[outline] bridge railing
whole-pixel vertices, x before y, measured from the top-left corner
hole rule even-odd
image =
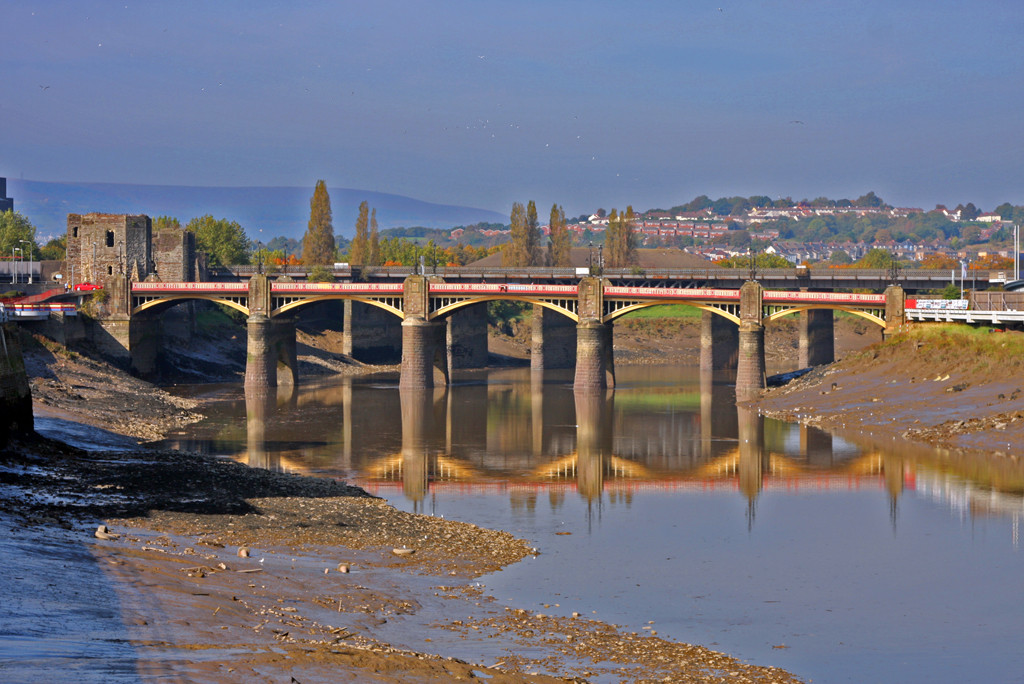
[[[710,264],[705,268],[633,267],[629,268],[605,268],[601,276],[612,279],[664,278],[693,279],[729,279],[746,280],[750,274],[747,268],[724,268]],[[463,266],[457,267],[439,266],[427,268],[427,274],[453,278],[481,277],[508,278],[572,279],[582,277],[580,268],[528,267],[523,268]],[[759,279],[763,278],[889,281],[891,274],[888,269],[818,268],[801,269],[791,268],[758,268],[755,275]],[[347,266],[331,269],[335,277],[402,278],[416,273],[418,269],[410,266]],[[951,271],[944,269],[900,269],[898,279],[906,279],[946,281],[951,277]],[[256,266],[214,266],[207,271],[212,277],[247,277],[256,273]],[[281,276],[309,277],[310,267],[302,266],[275,266],[272,275]],[[968,277],[999,282],[1005,277],[1003,272],[980,270],[970,272]]]

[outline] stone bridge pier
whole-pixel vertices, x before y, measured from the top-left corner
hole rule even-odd
[[[736,398],[738,402],[744,402],[755,398],[759,392],[765,388],[765,379],[764,327],[762,319],[763,288],[758,282],[748,281],[740,288],[740,308],[739,349],[737,365]]]
[[[260,274],[250,278],[248,302],[250,313],[247,323],[247,354],[245,380],[245,389],[250,390],[270,388],[280,385],[295,385],[298,381],[298,373],[295,324],[294,318],[270,318],[270,284],[266,275]]]
[[[447,316],[445,333],[446,337],[445,344],[449,378],[453,370],[483,368],[487,365],[488,355],[487,305],[483,303],[465,307],[452,312]]]
[[[732,370],[737,368],[739,349],[739,332],[737,326],[725,318],[704,309],[701,313],[700,358],[700,368],[702,372],[721,370]]]
[[[835,360],[834,349],[834,320],[833,311],[828,309],[813,309],[799,312],[799,345],[798,362],[800,368],[829,364]]]
[[[400,389],[425,389],[434,387],[436,381],[443,385],[448,384],[448,362],[446,345],[447,325],[445,321],[437,322],[427,320],[429,306],[428,277],[413,274],[407,278],[404,285],[404,301],[405,319],[402,323],[402,355],[400,381]]]
[[[588,390],[614,388],[615,384],[613,345],[613,325],[602,321],[603,309],[603,284],[598,278],[584,278],[578,284],[578,314],[576,358],[574,390]]]
[[[573,368],[576,362],[577,334],[577,326],[569,317],[536,304],[533,307],[531,356],[531,371]]]

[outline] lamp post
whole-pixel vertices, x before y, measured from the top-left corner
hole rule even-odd
[[[16,285],[17,281],[16,274],[16,264],[15,257],[14,253],[16,248],[12,246],[12,253],[10,271],[12,279],[12,286]]]
[[[12,260],[14,263],[14,276],[13,281],[16,285],[18,281],[17,262],[15,261],[14,252],[16,251],[21,253],[23,259],[23,250],[20,248],[12,248]]]
[[[32,254],[31,242],[24,240],[19,240],[20,244],[21,243],[29,244],[30,262],[30,267],[28,271],[28,283],[29,285],[33,284],[33,276],[32,267],[33,263]]]
[[[603,243],[599,245],[598,260],[598,275],[603,277],[603,269],[604,265],[603,254]]]

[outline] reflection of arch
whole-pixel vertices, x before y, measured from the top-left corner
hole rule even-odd
[[[356,301],[375,306],[391,313],[404,320],[405,316],[403,310],[387,302],[387,300],[400,300],[402,297],[388,297],[381,300],[363,295],[350,295],[328,294],[319,296],[296,298],[275,296],[274,299],[288,299],[289,301],[272,310],[271,317],[327,301],[349,300]]]
[[[738,325],[740,324],[740,319],[738,315],[733,313],[714,304],[705,304],[693,302],[676,302],[660,300],[659,301],[641,302],[632,302],[628,305],[611,312],[602,317],[602,322],[609,322],[629,312],[646,308],[657,306],[677,304],[683,304],[701,310],[706,310],[723,317]],[[738,303],[726,305],[738,309]]]
[[[559,306],[551,301],[525,296],[510,295],[505,293],[500,294],[476,296],[458,300],[445,305],[431,312],[429,318],[433,320],[443,317],[460,308],[490,301],[517,301],[541,306],[557,312],[576,322],[580,321],[578,315],[566,308]],[[571,302],[576,302],[576,298],[552,298]]]
[[[828,305],[817,304],[813,305],[796,306],[779,311],[774,312],[763,318],[764,321],[772,321],[791,314],[811,310],[820,310],[824,309],[836,311],[843,311],[866,319],[884,328],[886,325],[885,320],[880,316],[874,314],[867,310],[837,305]]]
[[[247,300],[247,296],[235,297],[226,297],[222,295],[185,294],[181,295],[164,295],[151,299],[136,294],[132,299],[147,299],[143,303],[132,307],[132,315],[155,309],[149,313],[158,314],[176,305],[187,301],[200,300],[209,301],[236,309],[248,316],[250,312],[249,307],[237,300]]]
[[[576,453],[543,464],[535,468],[532,473],[533,477],[541,480],[556,479],[574,479],[578,477],[577,467],[579,463],[579,457]],[[647,468],[641,464],[628,459],[610,455],[602,465],[606,475],[616,478],[648,480],[654,477],[653,473]]]

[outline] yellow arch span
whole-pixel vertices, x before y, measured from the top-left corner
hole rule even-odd
[[[330,294],[326,295],[305,298],[289,303],[272,311],[271,316],[276,316],[297,308],[324,301],[343,300],[347,299],[355,301],[359,301],[385,310],[395,315],[404,321],[405,315],[401,310],[368,297],[357,295]]]
[[[251,315],[248,307],[229,300],[224,299],[216,295],[190,294],[191,295],[170,296],[152,300],[132,309],[132,315],[137,314],[154,307],[174,301],[202,300],[215,302],[235,309],[247,315]]]
[[[767,321],[776,320],[782,317],[795,313],[808,310],[820,310],[825,309],[837,311],[843,311],[866,319],[883,328],[887,327],[883,319],[860,309],[850,307],[831,305],[809,305],[805,306],[798,306],[771,314],[763,320]]]
[[[430,314],[429,318],[432,320],[442,317],[455,310],[478,303],[501,300],[508,301],[519,301],[527,303],[539,305],[557,312],[565,316],[578,323],[579,319],[577,315],[567,310],[545,301],[540,301],[529,297],[502,295],[485,295],[464,300],[450,304]],[[564,299],[573,299],[571,296]]]
[[[656,301],[639,303],[628,306],[602,317],[602,322],[609,322],[629,312],[640,309],[669,304],[682,304],[703,310],[707,310],[723,317],[738,325],[740,324],[740,318],[723,310],[710,305],[685,302],[676,302]]]

